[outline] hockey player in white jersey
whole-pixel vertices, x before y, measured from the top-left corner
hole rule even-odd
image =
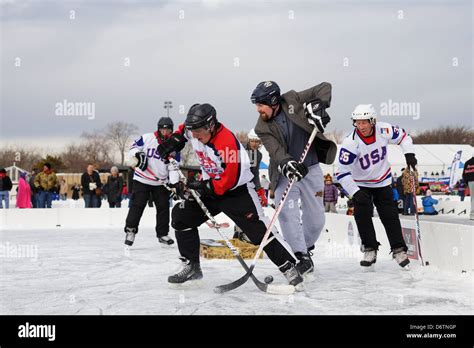
[[[336,175],[337,179],[352,198],[354,203],[354,215],[363,246],[364,255],[360,265],[367,268],[376,262],[377,252],[379,246],[372,221],[373,205],[376,206],[379,216],[386,231],[393,257],[400,266],[404,267],[410,263],[406,253],[407,249],[403,236],[397,208],[393,202],[391,185],[392,179],[390,164],[387,157],[387,144],[399,144],[405,154],[407,166],[415,169],[417,162],[411,137],[403,129],[384,122],[376,122],[376,112],[371,104],[357,106],[352,114],[352,119],[355,129],[344,140],[340,149],[338,158],[339,166]]]
[[[158,123],[158,130],[153,133],[144,134],[133,143],[129,152],[130,157],[136,161],[133,179],[132,202],[126,220],[126,225],[124,230],[126,234],[125,244],[129,246],[133,244],[138,228],[141,217],[149,199],[150,194],[155,204],[156,210],[156,235],[159,242],[167,246],[171,245],[175,242],[168,236],[170,220],[170,210],[169,205],[170,191],[168,186],[172,186],[179,181],[179,175],[175,168],[170,164],[164,164],[156,150],[159,144],[168,139],[173,131],[173,121],[168,117],[161,117]]]

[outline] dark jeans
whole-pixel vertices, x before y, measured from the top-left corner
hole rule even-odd
[[[31,197],[32,208],[38,208],[38,194],[36,193],[32,192]]]
[[[3,208],[2,202],[4,201],[5,203],[5,208],[8,209],[9,207],[9,191],[0,191],[0,208]]]
[[[99,196],[98,198],[96,194],[84,194],[83,196],[85,203],[85,207],[88,208],[98,208],[99,206]]]
[[[407,215],[414,215],[415,213],[414,209],[413,194],[411,193],[406,193],[405,195],[404,210],[404,214]]]
[[[38,208],[51,208],[52,203],[52,199],[53,195],[51,192],[47,191],[39,191],[37,195],[38,197]]]
[[[398,214],[398,210],[396,205],[392,199],[393,197],[391,186],[385,186],[387,187],[375,188],[359,187],[373,198],[373,204],[362,204],[354,201],[354,215],[362,243],[367,248],[378,249],[379,242],[377,242],[376,235],[372,219],[373,211],[373,205],[377,208],[378,214],[385,229],[392,250],[398,248],[403,247],[406,252],[407,248],[403,238],[401,226]]]
[[[109,201],[109,207],[112,208],[120,208],[121,206],[121,201],[113,202]]]

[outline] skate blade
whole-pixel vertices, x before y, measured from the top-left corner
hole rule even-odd
[[[202,279],[197,279],[199,280],[190,280],[183,283],[168,283],[168,287],[171,289],[189,289],[200,288],[203,286],[203,282]]]
[[[369,266],[361,266],[362,268],[362,272],[364,273],[368,273],[375,272],[375,265],[373,264]]]

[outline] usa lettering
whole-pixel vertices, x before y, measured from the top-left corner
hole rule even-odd
[[[159,153],[157,152],[155,148],[148,148],[147,151],[147,157],[151,158],[160,159]]]
[[[362,169],[368,169],[371,165],[375,165],[386,157],[387,151],[386,146],[381,147],[381,155],[378,148],[373,150],[370,154],[365,154],[363,157],[359,158],[359,162]]]

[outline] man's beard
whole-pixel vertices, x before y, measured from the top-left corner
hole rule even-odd
[[[264,113],[260,113],[260,117],[261,117],[263,121],[268,121],[272,118],[271,117]]]

